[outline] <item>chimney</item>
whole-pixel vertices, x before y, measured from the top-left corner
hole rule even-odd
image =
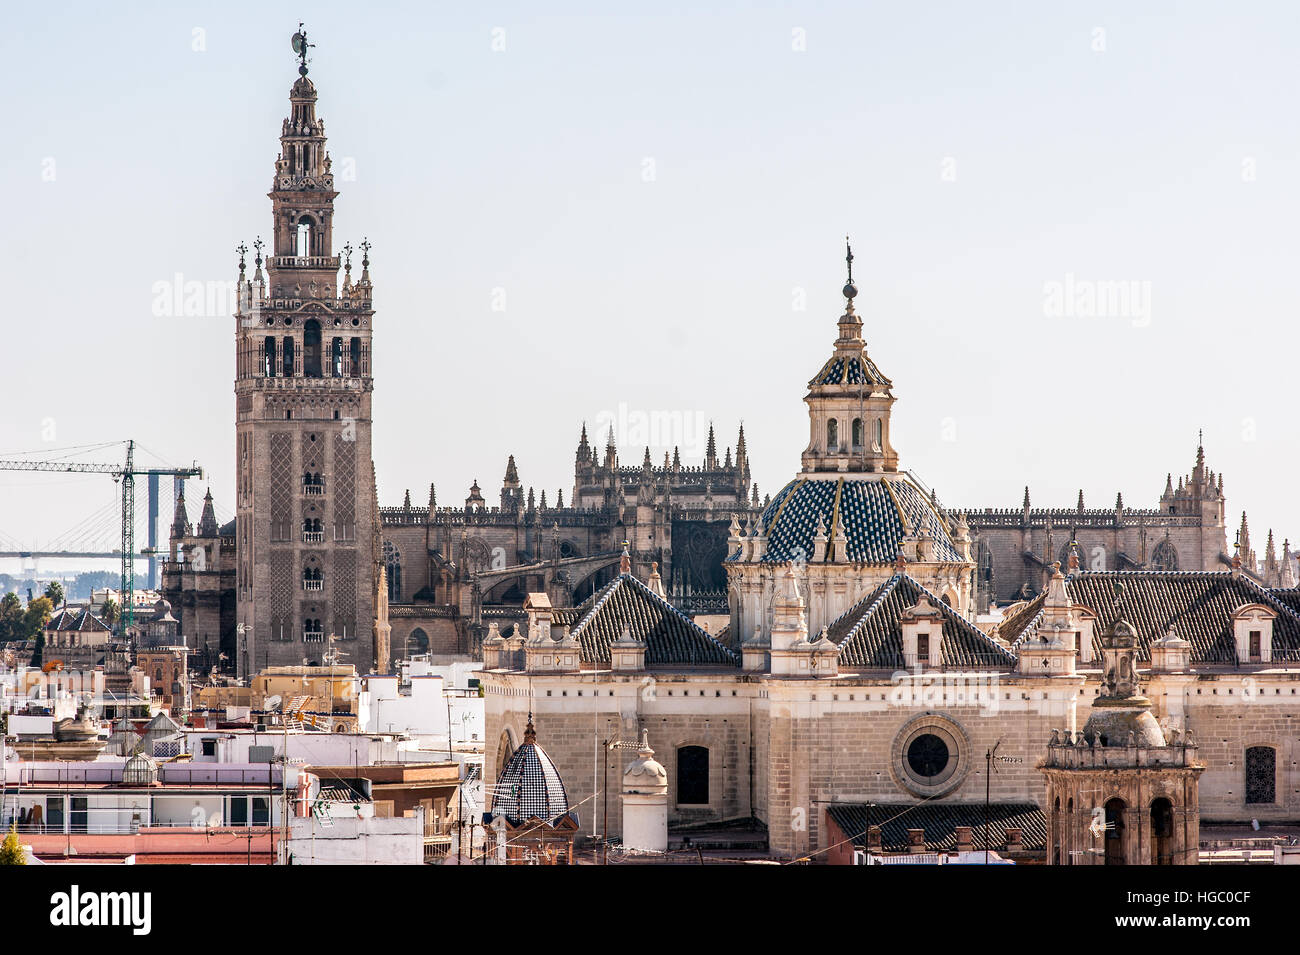
[[[1009,851],[1020,851],[1022,848],[1022,842],[1023,830],[1019,827],[1008,827],[1006,830],[1006,849]]]
[[[958,852],[973,850],[973,829],[969,826],[956,826],[955,830],[957,845]]]
[[[908,840],[908,849],[909,853],[914,854],[924,853],[926,851],[925,840],[925,832],[923,828],[910,828],[907,830]]]
[[[867,847],[869,851],[881,852],[883,847],[882,832],[880,826],[870,826],[867,835]]]

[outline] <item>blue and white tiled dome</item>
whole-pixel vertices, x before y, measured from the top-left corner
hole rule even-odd
[[[949,533],[945,520],[937,513],[926,494],[903,474],[873,479],[846,477],[835,479],[797,478],[785,486],[772,500],[761,517],[762,532],[767,539],[763,562],[810,561],[815,553],[814,537],[820,520],[829,538],[836,523],[847,544],[847,557],[850,562],[889,563],[895,560],[901,540],[927,529],[934,543],[934,561],[965,563]]]
[[[525,742],[512,755],[502,771],[495,788],[490,815],[502,816],[514,827],[535,818],[554,824],[568,814],[577,822],[576,811],[569,806],[566,788],[551,758],[536,742],[535,730],[530,717],[525,734]]]
[[[846,356],[838,353],[832,357],[810,381],[809,388],[816,389],[820,386],[852,386],[863,385],[872,391],[887,391],[892,387],[892,383],[880,370],[872,359],[866,355],[865,350],[860,350],[860,354]]]

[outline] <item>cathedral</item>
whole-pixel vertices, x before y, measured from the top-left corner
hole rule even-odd
[[[573,608],[556,608],[543,592],[525,598],[526,624],[507,632],[491,622],[483,647],[489,765],[503,772],[524,736],[542,746],[567,787],[569,807],[592,806],[604,779],[621,769],[615,749],[592,742],[647,740],[667,774],[669,836],[742,826],[764,833],[768,851],[776,858],[817,860],[848,842],[866,852],[937,852],[965,846],[1055,865],[1196,864],[1204,825],[1278,824],[1294,817],[1300,666],[1300,600],[1295,589],[1270,588],[1235,555],[1227,566],[1163,568],[1137,565],[1098,569],[1082,566],[1074,545],[992,623],[975,623],[979,570],[973,516],[944,508],[936,492],[903,468],[890,423],[894,386],[866,350],[851,272],[831,356],[806,386],[810,435],[800,471],[754,518],[731,522],[726,560],[730,624],[711,634],[674,606],[655,567],[643,578],[625,553],[617,578]],[[1198,461],[1198,470],[1166,506],[1221,508],[1221,491]],[[620,807],[582,813],[584,838],[617,841],[624,837]]]
[[[473,484],[462,504],[440,505],[431,482],[427,504],[379,507],[371,442],[373,295],[369,241],[334,247],[335,185],[315,88],[304,61],[291,91],[271,188],[272,245],[240,246],[235,342],[236,519],[219,527],[208,494],[196,526],[178,494],[163,589],[197,665],[247,677],[267,666],[319,663],[340,652],[361,671],[383,672],[414,652],[482,657],[490,768],[504,773],[524,746],[543,747],[567,802],[557,840],[620,838],[621,803],[593,812],[603,777],[621,778],[617,743],[654,751],[666,780],[669,832],[735,824],[760,829],[773,856],[810,859],[847,839],[880,849],[954,846],[980,830],[986,792],[998,826],[977,839],[1054,864],[1188,863],[1205,823],[1272,822],[1294,816],[1300,602],[1289,541],[1257,558],[1244,513],[1230,547],[1223,477],[1207,467],[1202,447],[1189,474],[1167,480],[1154,508],[1063,508],[997,508],[951,508],[907,466],[891,422],[896,387],[867,348],[849,251],[844,302],[826,360],[807,382],[808,437],[798,474],[770,497],[755,486],[743,426],[724,450],[711,426],[702,460],[621,458],[616,435],[579,432],[569,501],[527,488],[514,457],[505,453],[499,492]]]

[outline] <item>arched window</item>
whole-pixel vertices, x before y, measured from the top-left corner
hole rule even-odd
[[[299,257],[307,257],[312,255],[313,233],[314,220],[309,216],[304,216],[298,223],[296,233],[296,240],[295,255]]]
[[[322,339],[320,323],[314,319],[308,319],[304,325],[304,347],[303,351],[304,363],[304,377],[322,378],[322,364],[321,347]]]
[[[343,354],[342,339],[338,337],[332,338],[331,355],[332,377],[343,377],[344,373],[343,364]]]
[[[1124,816],[1126,805],[1122,799],[1114,798],[1106,803],[1104,809],[1105,833],[1105,865],[1126,865],[1125,846],[1125,825]]]
[[[872,449],[878,452],[883,450],[883,424],[882,419],[876,418],[873,422],[873,434],[872,439],[873,445]]]
[[[827,420],[827,438],[826,443],[827,447],[827,451],[834,451],[838,450],[838,423],[837,419],[832,418]]]
[[[264,377],[275,377],[277,373],[276,350],[276,339],[272,336],[267,336],[264,341],[263,350],[263,373]]]
[[[863,443],[863,423],[861,418],[854,418],[852,422],[851,438],[853,450],[861,450]]]
[[[383,544],[383,554],[387,575],[388,599],[392,602],[400,602],[402,593],[400,554],[391,541],[385,540]]]
[[[1276,802],[1276,752],[1272,747],[1264,746],[1247,747],[1245,755],[1246,793],[1245,803],[1250,804],[1272,804]]]
[[[290,336],[285,336],[283,340],[283,377],[294,377],[294,339]]]
[[[682,805],[707,805],[709,801],[709,750],[701,746],[686,746],[677,749],[677,804]]]
[[[1178,557],[1176,548],[1169,539],[1165,538],[1156,545],[1151,558],[1151,569],[1159,571],[1178,571]]]
[[[416,654],[427,654],[429,650],[429,640],[426,632],[421,628],[416,627],[410,634],[407,641],[407,657]]]
[[[1169,798],[1158,798],[1151,803],[1150,811],[1153,846],[1153,865],[1175,865],[1174,854],[1175,834],[1173,808]]]
[[[352,337],[350,341],[349,355],[350,365],[349,377],[360,377],[362,373],[361,368],[361,341],[359,337]]]

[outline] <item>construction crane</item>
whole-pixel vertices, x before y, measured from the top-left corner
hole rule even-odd
[[[202,478],[204,472],[196,463],[187,468],[136,468],[134,462],[134,440],[127,440],[125,465],[85,463],[57,461],[0,460],[0,470],[76,473],[105,473],[122,482],[121,529],[121,594],[123,603],[120,619],[122,633],[126,634],[134,624],[135,492],[135,477],[142,476],[166,475],[175,478]]]

